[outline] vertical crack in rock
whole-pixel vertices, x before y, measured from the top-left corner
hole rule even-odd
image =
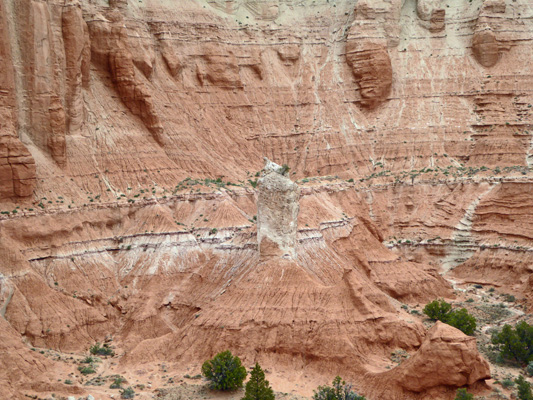
[[[280,166],[265,158],[265,165],[262,176],[258,181],[259,194],[258,203],[258,212],[257,235],[260,254],[262,259],[280,256],[293,259],[296,255],[295,248],[296,243],[297,221],[299,210],[299,187],[285,175],[288,171],[287,166]]]

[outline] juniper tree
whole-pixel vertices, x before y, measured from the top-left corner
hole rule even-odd
[[[246,385],[245,390],[245,395],[242,400],[274,400],[275,398],[272,388],[269,386],[269,382],[265,379],[265,375],[262,369],[257,362],[251,373],[250,378]]]
[[[218,354],[211,360],[206,361],[202,366],[202,374],[210,381],[209,385],[211,389],[220,390],[234,390],[242,387],[244,379],[245,379],[247,374],[246,369],[242,366],[241,361],[238,356],[233,356],[230,351],[225,351]]]

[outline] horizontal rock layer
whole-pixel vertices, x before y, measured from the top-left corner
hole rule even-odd
[[[311,5],[297,1],[109,1],[5,1],[0,4],[0,110],[0,234],[11,261],[2,263],[2,302],[10,336],[35,345],[79,351],[113,333],[128,356],[122,361],[127,368],[155,355],[195,363],[226,345],[246,358],[301,371],[306,366],[325,376],[340,365],[342,375],[372,381],[366,373],[382,367],[369,354],[387,357],[397,345],[415,354],[427,335],[418,323],[409,324],[396,301],[416,303],[451,294],[437,267],[455,268],[457,278],[500,283],[531,302],[531,272],[528,266],[531,237],[527,196],[531,180],[531,69],[532,10],[528,2],[478,1],[444,5],[437,1],[316,1]],[[290,167],[289,175],[302,189],[294,260],[274,263],[257,258],[255,183],[264,156]],[[21,392],[25,382],[17,382],[8,393]],[[249,341],[240,343],[241,330],[250,332]],[[437,386],[430,395],[448,393]],[[309,355],[295,362],[295,353]],[[184,336],[186,346],[174,346]]]

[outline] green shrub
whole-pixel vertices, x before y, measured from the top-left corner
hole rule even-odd
[[[94,355],[110,356],[114,356],[114,351],[110,348],[108,344],[104,343],[103,346],[100,346],[100,342],[99,344],[98,342],[90,348],[90,353]]]
[[[96,373],[96,371],[92,365],[86,365],[88,366],[80,365],[78,368],[79,371],[84,375],[86,375]]]
[[[492,343],[498,345],[501,356],[505,359],[515,361],[522,364],[527,364],[533,361],[533,326],[524,321],[522,321],[516,325],[515,329],[506,323],[500,332],[493,334],[492,339]]]
[[[237,356],[233,356],[229,350],[218,354],[211,360],[206,361],[202,366],[202,373],[210,382],[209,384],[210,388],[217,390],[234,390],[242,387],[247,374],[246,370],[242,365],[241,361]]]
[[[430,318],[434,320],[439,320],[452,326],[460,330],[467,335],[472,335],[476,328],[476,319],[464,308],[452,311],[452,307],[450,303],[448,303],[442,299],[438,300],[435,300],[425,306],[423,312]]]
[[[67,379],[63,382],[68,385],[72,385],[74,383],[69,379]]]
[[[533,376],[533,361],[530,361],[528,365],[527,366],[526,370],[529,376]]]
[[[352,391],[352,386],[343,381],[341,377],[337,376],[332,383],[332,387],[328,386],[319,386],[315,392],[314,391],[313,400],[366,400],[366,398],[357,394],[356,392]]]
[[[439,320],[443,322],[447,322],[448,317],[451,311],[451,304],[442,299],[438,300],[435,300],[429,303],[424,307],[423,311],[430,319]]]
[[[505,294],[504,297],[505,297],[505,301],[508,302],[515,302],[516,300],[515,296],[510,294]]]
[[[94,357],[88,356],[84,358],[81,362],[82,363],[89,364],[91,364],[97,361],[93,358]]]
[[[515,381],[517,385],[518,399],[523,400],[533,400],[533,395],[530,383],[526,381],[522,375],[520,375]]]
[[[515,382],[512,379],[506,378],[501,381],[501,383],[502,387],[507,388],[509,388],[515,386]]]
[[[110,386],[111,389],[118,389],[122,388],[122,383],[125,382],[125,379],[121,377],[117,377]]]
[[[265,380],[265,375],[263,371],[257,362],[251,373],[250,378],[246,385],[245,390],[245,395],[242,400],[276,400],[272,389],[269,385],[269,381]]]
[[[471,315],[468,312],[464,307],[462,309],[454,311],[449,314],[447,323],[452,326],[460,330],[467,335],[473,335],[476,328],[476,319]]]
[[[133,399],[135,395],[135,393],[132,387],[128,387],[127,389],[122,389],[120,393],[121,393],[121,398],[124,399]]]
[[[466,389],[462,388],[457,390],[455,399],[453,400],[472,400],[474,399],[473,394],[468,393]]]

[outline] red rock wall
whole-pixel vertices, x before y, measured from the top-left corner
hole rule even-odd
[[[347,1],[305,3],[294,1],[89,1],[23,1],[0,2],[0,42],[1,67],[0,82],[0,210],[0,233],[28,264],[22,278],[20,262],[0,265],[17,290],[5,314],[14,330],[37,345],[76,350],[113,332],[131,354],[126,366],[163,353],[168,359],[194,362],[223,345],[238,349],[240,323],[251,333],[245,355],[295,368],[294,351],[309,354],[313,367],[322,374],[338,364],[358,378],[377,366],[364,364],[369,353],[389,357],[392,345],[416,350],[425,335],[418,323],[408,327],[388,300],[415,303],[452,294],[437,270],[441,265],[471,259],[456,270],[462,278],[484,263],[492,283],[520,257],[510,275],[520,283],[513,288],[531,301],[531,272],[523,253],[529,251],[529,213],[522,210],[531,177],[532,75],[530,67],[532,31],[528,2],[471,1],[447,6],[437,1]],[[297,265],[287,264],[287,287],[275,280],[283,273],[279,263],[257,270],[254,191],[251,184],[265,157],[289,166],[291,179],[305,178],[298,231]],[[309,343],[300,341],[309,327],[308,315],[321,315],[326,308],[334,310]],[[499,236],[523,242],[507,256],[503,250],[480,248],[497,242]],[[267,305],[230,282],[245,281],[248,292],[265,279],[277,283],[260,288]],[[177,183],[187,178],[220,178],[220,185]],[[252,348],[264,332],[261,326],[273,326],[266,345]],[[502,178],[523,182],[520,190],[509,190]],[[188,346],[175,347],[181,334],[189,336]],[[406,397],[420,385],[392,392]],[[456,234],[466,232],[470,235],[462,245]],[[222,319],[228,319],[233,330],[223,330]],[[286,314],[276,306],[277,291]],[[340,175],[315,181],[312,176]],[[469,173],[469,168],[483,168],[483,172]],[[332,345],[335,356],[325,357]],[[42,306],[53,303],[53,313]],[[500,174],[496,168],[514,168]],[[31,195],[25,201],[10,198]]]
[[[18,121],[13,63],[11,54],[9,29],[7,20],[8,16],[3,1],[0,5],[0,129],[0,199],[18,197],[32,196],[35,183],[35,161],[27,149],[17,136]]]

